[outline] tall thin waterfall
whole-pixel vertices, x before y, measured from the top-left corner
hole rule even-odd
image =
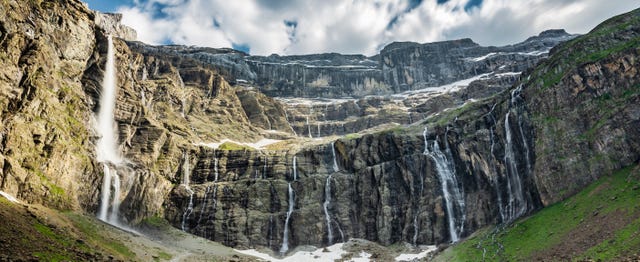
[[[288,183],[288,197],[289,201],[288,205],[289,205],[285,222],[283,236],[283,242],[280,251],[280,253],[284,255],[288,250],[289,248],[289,241],[288,243],[289,235],[289,225],[291,214],[293,213],[294,209],[295,201],[294,196],[294,192],[292,188],[291,183]]]
[[[491,167],[491,171],[496,175],[491,177],[491,181],[496,191],[499,212],[501,217],[501,221],[504,222],[506,218],[505,216],[505,212],[503,204],[502,192],[499,181],[497,168],[496,164],[497,160],[494,154],[495,142],[495,135],[494,128],[496,128],[497,122],[493,113],[497,104],[496,102],[492,107],[490,111],[487,115],[491,121],[491,127],[489,127],[490,134],[490,138],[491,146],[490,144]]]
[[[438,136],[433,142],[431,152],[429,149],[427,138],[427,131],[425,127],[423,134],[425,141],[425,150],[424,154],[432,158],[436,166],[437,172],[440,179],[446,207],[450,234],[452,242],[457,242],[464,229],[464,225],[466,217],[465,212],[465,201],[464,192],[462,191],[455,175],[455,169],[453,161],[446,136],[446,132],[444,141],[446,145],[445,152],[442,152],[438,143]]]
[[[309,138],[313,138],[311,131],[311,129],[309,121],[309,117],[307,114],[306,119],[306,123],[308,130],[308,134]]]
[[[294,154],[293,159],[293,179],[294,181],[297,180],[298,175],[297,174],[297,158]]]
[[[117,148],[117,133],[115,119],[116,84],[115,53],[112,36],[108,35],[108,49],[105,73],[103,80],[100,101],[100,108],[98,113],[96,130],[100,136],[96,146],[97,158],[98,162],[103,163],[103,182],[101,190],[101,197],[98,218],[111,224],[117,224],[119,208],[121,202],[120,197],[120,178],[116,170],[113,166],[118,165],[123,162]],[[109,208],[111,202],[111,213],[109,213]],[[111,190],[113,186],[113,195]]]
[[[267,178],[267,174],[268,160],[268,156],[265,156],[264,162],[262,175],[262,179],[266,179]]]
[[[214,152],[214,182],[217,182],[219,178],[219,169],[218,164],[219,166],[219,161],[217,157],[217,155],[215,155],[215,150]]]
[[[188,192],[189,192],[189,201],[187,209],[184,211],[182,219],[181,228],[183,231],[187,231],[186,223],[189,217],[193,211],[193,199],[194,191],[190,188],[189,183],[190,185],[190,169],[189,154],[185,152],[185,161],[183,165],[183,184]]]
[[[211,189],[211,185],[210,185],[206,187],[203,199],[203,201],[202,205],[198,219],[196,223],[196,227],[200,225],[201,221],[202,221],[203,215],[206,211],[207,207],[208,197],[209,194]]]
[[[331,200],[331,179],[333,174],[330,174],[327,178],[325,186],[325,200],[323,204],[324,214],[325,212],[325,217],[327,225],[327,230],[328,234],[327,245],[332,245],[333,243],[333,235],[331,222],[331,218],[328,210]]]
[[[335,142],[332,142],[331,145],[332,149],[333,163],[333,170],[334,172],[338,172],[339,171],[339,167],[337,163],[337,161],[335,149]]]
[[[522,138],[522,141],[525,152],[526,170],[530,170],[529,152],[527,142],[522,129],[522,125],[517,110],[519,96],[522,86],[520,86],[511,92],[510,108],[505,117],[504,125],[505,131],[505,149],[504,160],[506,168],[506,173],[507,191],[508,199],[506,204],[502,209],[503,222],[510,222],[527,212],[528,206],[523,189],[523,185],[520,172],[519,172],[515,146],[513,136],[511,117],[513,112],[518,120],[517,124]]]

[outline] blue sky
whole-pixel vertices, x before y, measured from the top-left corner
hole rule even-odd
[[[134,1],[130,0],[83,0],[83,2],[88,3],[91,9],[96,10],[103,12],[113,12],[117,11],[118,7],[123,6],[134,6]]]
[[[375,54],[384,46],[394,41],[430,42],[468,37],[483,45],[505,45],[521,41],[544,30],[562,28],[571,33],[585,33],[605,19],[638,7],[637,0],[616,0],[612,1],[592,0],[326,0],[320,1],[308,0],[99,0],[82,0],[88,3],[90,8],[105,12],[123,12],[123,23],[137,30],[139,40],[152,44],[164,44],[169,43],[216,47],[231,47],[258,55],[281,54],[302,54],[328,52]]]

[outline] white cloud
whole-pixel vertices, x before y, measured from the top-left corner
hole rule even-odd
[[[234,44],[249,45],[252,54],[267,55],[272,53],[287,54],[300,54],[328,52],[376,54],[382,46],[393,41],[405,41],[428,42],[469,37],[484,45],[504,45],[521,41],[546,29],[563,28],[572,33],[585,33],[606,18],[631,10],[636,5],[635,0],[602,1],[598,0],[484,0],[481,6],[468,12],[463,9],[468,0],[451,0],[440,6],[433,0],[424,0],[421,5],[407,13],[408,0],[354,0],[350,1],[334,0],[317,1],[309,0],[292,1],[276,0],[239,0],[233,1],[211,0],[136,0],[134,6],[119,8],[124,17],[123,22],[138,31],[139,40],[154,44],[164,43],[168,41],[179,44],[218,47],[230,47]],[[284,20],[297,22],[295,30],[285,24]],[[395,23],[388,25],[395,17]]]

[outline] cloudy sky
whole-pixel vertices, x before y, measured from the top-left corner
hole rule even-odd
[[[303,54],[327,52],[375,54],[385,45],[394,41],[430,42],[468,37],[483,45],[504,45],[518,42],[547,29],[563,28],[572,33],[585,33],[602,21],[612,16],[629,11],[639,6],[637,0],[406,0],[89,0],[82,0],[88,3],[90,8],[106,12],[118,12],[124,15],[123,22],[137,30],[139,40],[152,44],[178,44],[217,47],[231,47],[258,55],[279,54]]]

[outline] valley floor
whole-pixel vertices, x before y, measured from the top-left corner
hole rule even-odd
[[[145,220],[140,227],[127,231],[103,222],[91,216],[70,212],[61,212],[38,205],[29,205],[18,202],[15,198],[0,192],[0,221],[4,222],[0,227],[0,261],[217,261],[342,261],[409,261],[426,257],[434,250],[435,246],[424,246],[420,251],[407,243],[384,247],[370,241],[355,239],[326,248],[298,247],[285,258],[279,258],[269,250],[235,250],[217,243],[181,231],[172,227],[162,218],[153,218]]]

